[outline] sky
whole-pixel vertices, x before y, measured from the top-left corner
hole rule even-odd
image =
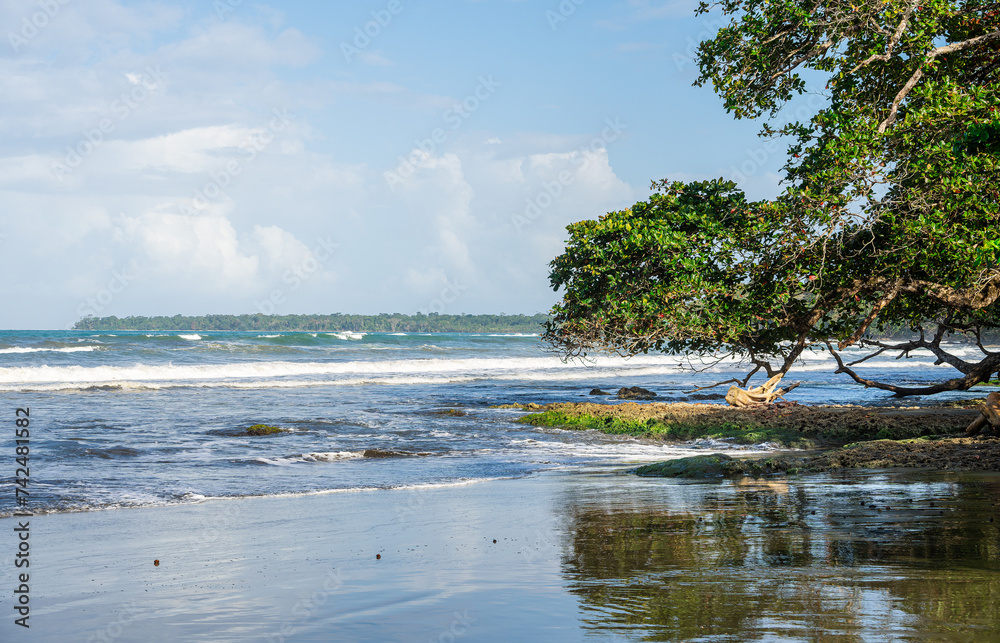
[[[499,0],[388,0],[340,2],[5,0],[0,7],[0,313],[1,328],[66,328],[85,315],[388,313],[535,313],[548,311],[560,295],[549,288],[548,263],[564,249],[567,224],[626,208],[649,195],[650,181],[734,178],[753,199],[776,195],[784,148],[756,137],[762,123],[733,120],[710,87],[695,87],[694,46],[721,25],[719,15],[694,16],[695,1]]]

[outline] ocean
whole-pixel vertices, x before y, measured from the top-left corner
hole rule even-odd
[[[346,493],[372,489],[405,489],[475,484],[482,481],[530,476],[546,470],[630,465],[712,450],[736,449],[736,445],[706,441],[685,445],[668,445],[588,432],[535,428],[515,422],[525,412],[491,407],[511,403],[608,400],[588,395],[592,387],[612,391],[625,386],[641,386],[659,393],[661,401],[720,403],[726,387],[692,393],[693,389],[745,373],[737,363],[691,361],[668,355],[601,356],[585,361],[564,362],[533,335],[316,332],[183,332],[1,331],[0,340],[0,409],[13,427],[1,439],[5,452],[13,453],[15,409],[31,409],[30,508],[35,514],[198,503],[220,498]],[[811,354],[787,379],[804,383],[788,397],[806,404],[914,404],[977,396],[976,392],[893,402],[886,393],[867,390],[836,374],[829,356]],[[929,354],[909,359],[881,357],[865,363],[863,373],[901,383],[929,382],[956,373],[947,366],[935,366]],[[7,467],[0,496],[0,518],[14,513],[14,467]],[[247,437],[244,429],[261,422],[287,430],[279,435]]]

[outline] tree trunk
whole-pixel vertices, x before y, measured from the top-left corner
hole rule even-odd
[[[988,425],[995,431],[1000,428],[1000,392],[993,392],[988,395],[984,403],[979,406],[980,415],[966,430],[966,434],[970,436],[978,434],[982,429]]]

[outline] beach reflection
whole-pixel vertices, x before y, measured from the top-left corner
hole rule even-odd
[[[622,477],[621,484],[578,484],[564,497],[568,522],[563,569],[571,592],[580,597],[584,626],[597,633],[624,635],[640,640],[742,641],[747,640],[1000,640],[1000,521],[990,522],[1000,501],[1000,475],[910,474],[868,474],[766,483],[686,483],[664,480],[648,482]]]

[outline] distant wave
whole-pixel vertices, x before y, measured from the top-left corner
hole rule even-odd
[[[492,334],[487,334],[484,336],[493,337],[537,337],[540,335],[536,333],[494,333]]]
[[[49,348],[19,347],[15,347],[0,349],[0,354],[13,354],[24,353],[47,352],[63,352],[67,353],[84,352],[89,352],[101,349],[97,346],[79,346],[77,347]]]
[[[0,383],[65,382],[163,381],[285,377],[294,376],[411,374],[484,373],[517,370],[557,369],[561,370],[587,368],[592,366],[579,362],[563,362],[557,356],[547,357],[446,359],[441,358],[390,360],[364,360],[340,362],[292,362],[288,361],[238,362],[226,364],[179,365],[170,364],[160,365],[106,366],[18,367],[0,368]],[[613,357],[595,360],[598,367],[661,366],[667,363],[677,363],[676,359],[663,356],[639,356],[629,359]]]
[[[340,339],[345,340],[359,340],[365,337],[366,333],[362,332],[345,331],[343,332],[327,333],[327,335],[334,336]]]
[[[197,334],[180,334],[177,336],[183,339],[193,341],[200,340],[203,338]]]
[[[375,360],[336,362],[301,362],[275,361],[193,365],[71,366],[0,367],[0,390],[151,389],[184,387],[281,388],[322,386],[435,384],[479,379],[545,381],[570,381],[609,377],[636,376],[689,375],[691,367],[670,356],[654,355],[629,358],[603,357],[587,363],[562,361],[557,357]],[[931,359],[909,360],[882,359],[863,363],[864,367],[897,371],[905,369],[936,370],[949,367],[945,365],[935,366]],[[795,367],[800,371],[822,371],[831,369],[830,360],[819,356]],[[714,365],[707,371],[715,373],[731,372],[737,365],[729,362]]]

